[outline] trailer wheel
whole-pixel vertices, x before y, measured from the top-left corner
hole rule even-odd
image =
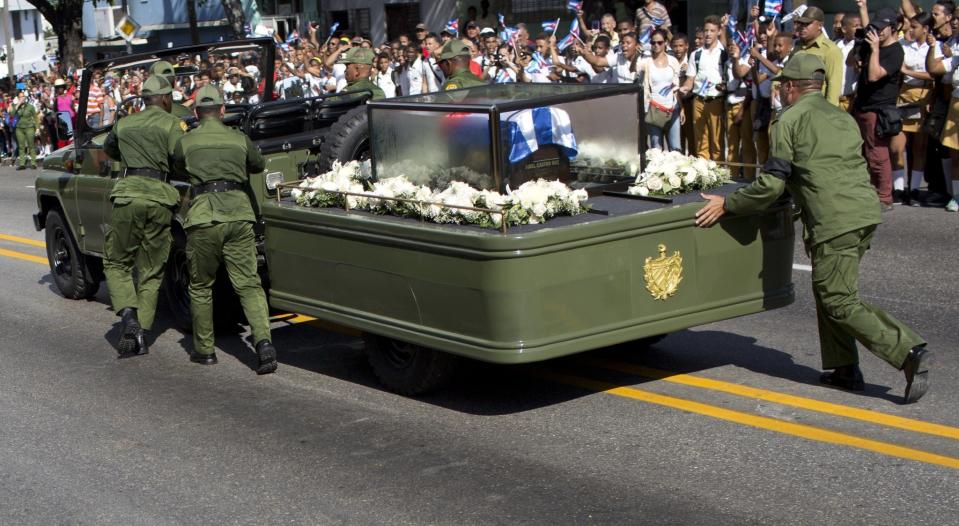
[[[394,392],[404,395],[418,395],[437,390],[447,384],[453,377],[458,361],[457,357],[448,353],[431,349],[381,336],[364,333],[367,357],[374,373],[384,386]]]
[[[58,210],[52,210],[47,213],[45,227],[46,247],[51,274],[57,287],[66,298],[73,299],[88,299],[95,295],[99,288],[99,284],[102,272],[102,265],[98,258],[86,256],[80,251],[74,238],[61,214]]]
[[[344,114],[330,127],[323,140],[318,158],[318,167],[321,173],[328,171],[335,160],[344,163],[354,160],[364,161],[370,158],[370,151],[367,108],[363,105]]]
[[[185,333],[192,333],[192,320],[189,295],[189,274],[186,253],[186,242],[185,235],[181,232],[174,232],[173,241],[168,259],[163,287],[167,306],[178,329]]]

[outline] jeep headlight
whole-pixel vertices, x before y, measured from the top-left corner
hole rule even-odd
[[[278,185],[284,181],[283,172],[271,172],[267,174],[265,180],[267,190],[272,191],[276,189]]]

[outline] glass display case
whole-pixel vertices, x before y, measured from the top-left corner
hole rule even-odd
[[[643,134],[642,87],[637,85],[541,84],[498,84],[369,102],[372,173],[377,180],[403,175],[415,183],[441,189],[453,181],[465,182],[476,188],[504,191],[507,186],[515,188],[524,182],[541,178],[561,181],[575,187],[595,187],[633,178],[639,172]]]

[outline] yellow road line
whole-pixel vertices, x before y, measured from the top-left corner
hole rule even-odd
[[[10,250],[0,249],[0,256],[8,257],[47,265],[48,263],[47,258]]]
[[[362,331],[322,320],[311,316],[300,314],[287,313],[275,316],[270,321],[282,321],[291,324],[299,324],[304,323],[310,326],[322,329],[329,331],[358,337],[362,335]]]
[[[921,433],[959,440],[959,428],[938,424],[832,403],[706,378],[685,374],[679,374],[617,361],[607,361],[591,358],[583,360],[596,367],[648,377],[683,385],[716,391],[739,396],[757,399],[817,412],[829,414],[913,432]]]
[[[685,399],[668,396],[629,387],[623,387],[608,383],[564,374],[545,371],[539,371],[532,373],[549,380],[590,390],[659,405],[727,421],[820,442],[857,448],[889,456],[927,463],[959,470],[959,458],[950,457],[897,445],[815,427],[731,410]]]
[[[10,241],[13,242],[32,246],[41,248],[45,248],[46,246],[45,242],[13,235],[5,234],[0,234],[0,240]]]

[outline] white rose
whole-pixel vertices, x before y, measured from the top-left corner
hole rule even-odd
[[[682,183],[682,179],[679,175],[674,173],[668,177],[668,182],[671,187],[675,188],[679,188]]]
[[[695,173],[687,172],[682,176],[682,181],[684,185],[692,185],[697,181],[697,176]]]
[[[645,181],[647,189],[652,192],[657,192],[663,189],[663,182],[660,178],[656,177],[651,177],[646,181]]]

